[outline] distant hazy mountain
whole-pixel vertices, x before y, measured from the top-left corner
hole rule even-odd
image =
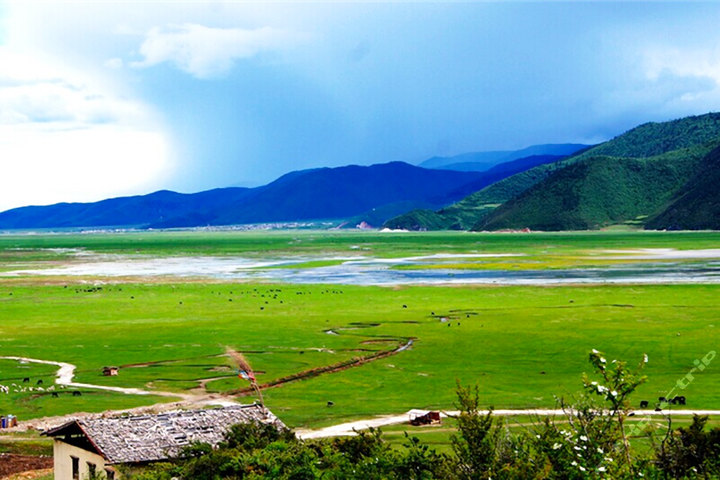
[[[715,164],[708,154],[720,144],[720,113],[689,117],[669,122],[643,124],[607,142],[577,153],[557,162],[539,165],[503,179],[476,192],[456,203],[437,211],[415,211],[389,221],[388,226],[424,229],[451,228],[488,230],[529,228],[539,230],[591,229],[621,223],[658,228],[709,228],[709,217],[713,215],[712,199],[713,191],[710,172]],[[692,223],[678,221],[682,215],[695,219]]]
[[[165,190],[146,195],[114,198],[92,203],[62,203],[46,206],[30,206],[17,208],[0,213],[0,228],[7,229],[57,228],[107,226],[125,226],[140,227],[180,216],[198,216],[198,224],[202,224],[204,212],[220,208],[226,204],[240,201],[250,193],[250,188],[228,188],[211,190],[194,194],[183,194]]]
[[[424,169],[399,162],[380,165],[314,169],[289,173],[267,185],[255,188],[226,188],[191,194],[161,191],[141,196],[115,198],[93,203],[64,203],[48,206],[23,207],[0,213],[0,229],[15,229],[124,226],[161,228],[272,222],[317,219],[341,219],[358,215],[393,204],[441,206],[461,198],[474,190],[483,175],[479,173]],[[390,207],[388,216],[398,213]]]
[[[558,156],[567,156],[589,147],[589,145],[575,144],[544,144],[531,146],[520,150],[508,151],[492,151],[468,153],[447,157],[433,157],[419,164],[420,167],[427,168],[438,168],[450,170],[465,171],[485,171],[499,164],[513,161],[518,159],[536,156],[543,156],[547,155]]]

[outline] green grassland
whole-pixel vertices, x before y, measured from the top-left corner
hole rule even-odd
[[[497,407],[554,406],[556,397],[576,392],[581,374],[587,370],[586,355],[591,348],[607,351],[612,358],[639,360],[643,352],[650,354],[649,381],[639,395],[651,399],[664,394],[707,352],[717,348],[718,287],[709,285],[624,287],[620,286],[545,288],[508,287],[490,288],[407,288],[343,287],[342,294],[327,294],[328,288],[281,286],[281,296],[266,306],[259,296],[228,292],[238,285],[166,284],[131,284],[86,295],[56,285],[2,286],[0,294],[4,322],[0,330],[3,353],[78,364],[77,381],[108,385],[170,389],[180,391],[205,378],[228,377],[223,385],[214,385],[218,391],[242,387],[227,370],[223,344],[242,350],[259,373],[261,383],[287,374],[338,362],[395,344],[405,336],[417,339],[411,349],[372,363],[267,390],[264,399],[289,425],[318,426],[342,419],[401,412],[411,408],[451,408],[456,380],[481,385],[483,403]],[[79,397],[59,397],[31,392],[0,396],[0,408],[24,417],[54,415],[76,411],[126,407],[157,399],[95,392]],[[720,368],[709,368],[685,390],[691,407],[720,408],[720,394],[714,386],[720,379]],[[0,384],[26,375],[25,365],[4,361],[0,367]],[[122,369],[119,377],[102,377],[99,370],[107,364],[137,366]],[[47,366],[30,378],[49,379]],[[257,287],[257,295],[266,295],[273,287]],[[324,333],[333,328],[339,335]]]
[[[647,353],[649,382],[640,388],[636,401],[663,396],[694,367],[693,362],[719,347],[720,285],[608,285],[548,287],[386,287],[269,285],[174,279],[135,279],[129,282],[92,284],[100,279],[28,277],[0,279],[0,354],[75,363],[77,382],[178,392],[199,388],[204,379],[209,392],[230,392],[248,385],[236,377],[224,354],[226,344],[244,353],[257,372],[260,384],[321,366],[338,364],[393,348],[413,338],[411,349],[355,367],[289,383],[263,391],[267,405],[290,426],[316,427],[368,416],[404,412],[411,408],[453,408],[455,382],[479,383],[483,405],[499,408],[554,407],[557,398],[578,392],[582,373],[588,371],[587,353],[594,348],[607,352],[608,357],[638,362]],[[570,258],[597,249],[668,248],[717,248],[720,235],[713,233],[603,233],[520,235],[452,233],[408,234],[289,232],[257,233],[213,232],[173,232],[87,235],[1,236],[0,251],[27,252],[33,264],[70,261],[61,250],[54,259],[35,257],[48,248],[85,248],[95,252],[164,255],[240,255],[247,256],[363,253],[381,257],[442,253],[513,252],[532,254],[550,252]],[[85,411],[101,411],[171,400],[152,396],[125,395],[86,389],[79,398],[65,392],[57,398],[41,391],[0,393],[0,412],[16,414],[23,419]],[[683,390],[690,408],[720,408],[720,364],[712,364]],[[0,384],[20,383],[25,376],[49,385],[54,367],[0,359]],[[119,377],[103,377],[100,370],[106,365],[121,365]]]
[[[523,234],[462,232],[411,232],[387,233],[352,231],[182,231],[68,234],[24,235],[0,235],[0,267],[7,270],[9,266],[68,261],[74,257],[67,249],[82,249],[100,253],[169,256],[192,255],[239,255],[262,258],[272,255],[333,255],[363,254],[388,258],[439,253],[495,253],[514,252],[534,255],[543,252],[562,254],[575,254],[602,249],[665,248],[688,249],[714,248],[720,245],[720,232],[693,232],[613,231],[603,232],[568,232]]]

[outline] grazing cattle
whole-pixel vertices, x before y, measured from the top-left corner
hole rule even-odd
[[[24,379],[23,377],[23,383],[29,383],[30,379],[29,377],[25,377]]]
[[[80,396],[83,394],[79,391],[73,391],[72,395],[75,396]]]
[[[677,397],[673,397],[668,400],[670,404],[675,405],[677,402]]]
[[[684,396],[677,396],[673,399],[677,401],[675,402],[680,405],[686,405],[686,397]]]
[[[42,379],[38,379],[40,380],[37,380],[36,384],[38,385],[42,385],[43,384],[43,380]]]
[[[666,403],[669,401],[665,398],[667,397],[662,396],[657,398],[660,403]]]
[[[334,405],[334,402],[332,401],[328,401],[327,404],[328,407],[330,407]]]
[[[406,309],[407,307],[407,305],[403,304],[402,308]]]
[[[54,398],[58,398],[58,393],[56,392],[52,392],[52,397]]]
[[[642,400],[640,403],[640,408],[647,408],[649,404],[649,402],[645,400]]]

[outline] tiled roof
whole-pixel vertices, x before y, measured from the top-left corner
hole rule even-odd
[[[79,428],[110,464],[156,461],[176,457],[184,447],[195,442],[202,442],[216,445],[223,440],[225,434],[232,425],[254,421],[274,424],[280,428],[286,428],[284,424],[266,408],[258,404],[207,409],[179,411],[151,415],[82,419],[72,421],[46,432],[47,436],[60,436],[70,431]]]

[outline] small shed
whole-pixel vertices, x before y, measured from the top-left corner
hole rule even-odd
[[[236,405],[218,408],[178,411],[149,415],[76,419],[42,433],[54,439],[54,480],[70,480],[104,475],[108,480],[120,478],[115,466],[123,464],[141,464],[175,458],[184,447],[196,442],[208,443],[214,446],[221,442],[232,425],[255,421],[274,424],[280,428],[287,427],[265,407],[259,404],[246,405]]]
[[[441,424],[441,415],[439,411],[431,411],[415,410],[411,410],[409,414],[409,423],[414,426],[425,425]]]
[[[119,367],[115,366],[107,366],[103,367],[103,375],[106,376],[116,376],[118,375]]]

